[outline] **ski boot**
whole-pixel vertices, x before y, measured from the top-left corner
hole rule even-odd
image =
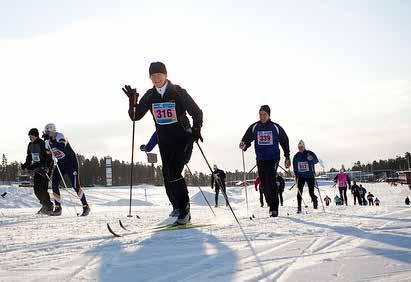
[[[278,211],[273,210],[272,212],[271,210],[269,216],[272,217],[278,217]]]
[[[79,216],[88,216],[90,212],[91,211],[89,206],[87,205],[83,205],[83,211],[81,215]]]
[[[263,208],[264,207],[264,203],[262,203],[259,205]]]
[[[301,207],[298,207],[297,212],[297,214],[301,214],[302,212],[302,211]]]
[[[184,210],[180,210],[180,212],[177,219],[174,224],[177,225],[184,225],[188,224],[191,220],[190,206],[189,202]]]
[[[61,216],[62,213],[62,209],[60,205],[56,205],[54,211],[50,213],[52,214],[49,215],[54,216]]]

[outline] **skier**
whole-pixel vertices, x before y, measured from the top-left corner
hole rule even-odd
[[[355,206],[358,198],[358,204],[361,205],[362,205],[362,201],[361,200],[359,191],[360,187],[356,184],[356,181],[354,181],[352,186],[351,188],[351,192],[353,196],[354,200],[354,204]]]
[[[283,194],[285,186],[285,182],[283,178],[279,174],[276,178],[276,182],[278,189],[278,194],[280,205],[283,206]]]
[[[336,206],[341,205],[342,205],[341,200],[338,196],[337,194],[334,199]]]
[[[27,169],[34,172],[33,181],[34,179],[34,192],[42,207],[36,214],[41,214],[50,215],[53,211],[53,204],[50,199],[50,196],[48,192],[49,175],[51,171],[53,163],[50,151],[46,149],[45,142],[39,138],[39,133],[37,128],[31,128],[28,134],[30,139],[30,143],[28,144],[26,160],[24,164],[21,165],[21,169],[23,170]]]
[[[211,177],[211,187],[213,190],[215,186],[215,207],[218,207],[218,199],[220,188],[224,193],[225,195],[226,191],[226,188],[225,183],[226,175],[224,171],[220,169],[218,169],[217,165],[215,165],[213,166],[214,172],[213,170],[214,177]],[[226,206],[228,206],[227,200],[226,202]],[[220,181],[216,181],[216,179],[218,180]],[[220,185],[221,183],[221,187]]]
[[[278,207],[279,203],[278,196],[278,188],[275,179],[280,158],[279,143],[284,151],[285,161],[285,166],[287,169],[291,166],[290,157],[289,142],[287,134],[281,126],[271,121],[270,116],[271,111],[269,105],[262,105],[259,111],[260,120],[254,123],[248,128],[241,141],[239,147],[242,151],[246,151],[250,147],[252,142],[254,141],[258,173],[266,200],[270,208],[269,213],[269,217],[278,217]]]
[[[367,197],[369,205],[372,206],[374,205],[374,201],[373,198],[374,200],[374,195],[369,192],[368,193]]]
[[[327,195],[326,196],[324,199],[324,200],[326,204],[326,206],[329,206],[331,202],[331,198]]]
[[[129,115],[131,120],[139,120],[143,118],[148,111],[150,111],[155,122],[159,148],[163,166],[162,167],[166,190],[171,190],[175,198],[175,205],[178,210],[179,214],[175,223],[182,225],[186,224],[191,220],[190,207],[187,186],[182,174],[184,166],[190,158],[193,147],[193,142],[203,141],[201,134],[201,130],[203,118],[203,113],[185,89],[173,84],[167,78],[167,73],[166,66],[160,62],[155,62],[150,64],[149,71],[150,78],[153,84],[152,88],[148,90],[138,102],[139,95],[136,90],[127,85],[122,89],[129,98]],[[193,127],[186,115],[186,111],[193,119]]]
[[[361,183],[360,185],[359,192],[361,201],[363,205],[367,205],[367,200],[365,198],[367,191],[362,185]]]
[[[301,213],[301,207],[303,188],[306,182],[307,183],[309,191],[310,196],[313,203],[313,208],[316,209],[318,208],[318,201],[317,197],[314,192],[315,184],[315,164],[319,163],[317,156],[311,151],[305,149],[305,144],[303,140],[299,140],[298,147],[299,152],[297,152],[293,158],[293,166],[294,172],[296,176],[296,180],[298,189],[297,198],[298,208],[297,213]]]
[[[380,200],[376,197],[375,201],[375,205],[378,206],[380,205]]]
[[[405,198],[405,205],[410,205],[410,200],[408,196]]]
[[[261,184],[260,177],[259,179],[258,175],[254,182],[255,190],[255,191],[259,191],[260,196],[259,198],[260,202],[260,206],[263,207],[264,207],[264,194]],[[267,204],[268,206],[268,203]]]
[[[55,169],[54,169],[52,177],[52,187],[55,205],[55,208],[51,216],[58,216],[62,215],[61,198],[59,187],[63,177],[67,175],[82,204],[83,210],[81,216],[87,216],[90,212],[90,208],[88,204],[83,190],[80,185],[79,178],[79,174],[78,161],[76,155],[66,137],[61,133],[56,131],[56,126],[52,123],[50,123],[45,126],[43,137],[46,141],[46,146],[51,149],[53,157],[57,160]]]
[[[171,217],[178,217],[179,213],[179,210],[176,204],[175,195],[174,195],[172,187],[170,187],[170,183],[166,181],[165,180],[164,184],[166,188],[166,193],[171,205],[173,209],[169,215]],[[151,137],[148,143],[140,146],[140,150],[147,153],[152,151],[154,149],[158,142],[157,132],[154,132]],[[187,164],[189,160],[190,156],[188,156],[188,160],[183,164]],[[191,151],[188,152],[191,154]]]
[[[349,176],[345,173],[343,168],[341,168],[340,173],[336,175],[335,179],[334,177],[334,182],[338,182],[338,186],[341,200],[342,204],[348,205],[347,192],[347,185],[351,190],[351,184]]]

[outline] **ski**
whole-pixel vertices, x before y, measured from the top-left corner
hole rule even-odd
[[[183,229],[187,229],[205,227],[215,225],[213,224],[212,224],[189,223],[185,225],[171,224],[162,225],[153,227],[146,230],[142,232],[141,230],[137,231],[131,231],[124,226],[121,221],[122,220],[119,220],[119,224],[122,229],[129,232],[123,232],[121,233],[115,232],[108,222],[107,224],[107,228],[110,233],[115,237],[122,237],[130,235],[146,233],[153,233],[163,231],[170,231]]]

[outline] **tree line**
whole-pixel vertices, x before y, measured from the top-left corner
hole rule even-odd
[[[82,155],[77,155],[79,164],[79,171],[80,180],[83,186],[104,186],[106,183],[106,176],[105,159],[94,156],[87,158]],[[384,160],[374,161],[366,164],[358,161],[348,170],[359,170],[365,172],[372,172],[376,170],[385,170],[389,169],[396,170],[407,170],[411,161],[411,156],[408,151],[403,157],[398,156]],[[162,176],[162,169],[161,165],[155,166],[138,162],[134,164],[133,177],[133,184],[140,184],[145,183],[160,186],[164,184]],[[118,160],[112,160],[112,184],[116,186],[130,185],[130,175],[131,163]],[[20,175],[29,174],[25,171],[21,171],[19,162],[14,161],[8,164],[7,157],[3,153],[0,172],[0,181],[7,182],[12,182],[17,181]],[[211,174],[195,171],[192,176],[188,170],[184,170],[184,176],[189,186],[209,186],[211,182]],[[243,171],[235,170],[234,172],[226,171],[227,176],[226,181],[231,182],[239,181],[243,180]],[[257,175],[255,170],[247,175],[247,179],[254,179]],[[338,170],[333,168],[329,172]],[[282,174],[280,170],[278,174]]]

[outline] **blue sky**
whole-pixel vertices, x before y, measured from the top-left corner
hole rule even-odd
[[[318,153],[328,167],[349,166],[356,160],[366,161],[393,156],[410,150],[411,136],[411,54],[411,1],[124,1],[1,1],[0,7],[0,87],[2,110],[0,114],[2,138],[0,153],[6,153],[10,159],[23,160],[27,141],[27,132],[30,127],[42,127],[48,122],[55,122],[59,130],[66,134],[77,151],[88,156],[109,154],[116,158],[129,160],[131,123],[127,116],[127,102],[120,89],[124,83],[132,84],[142,93],[151,86],[148,77],[149,62],[160,60],[166,62],[171,80],[187,89],[204,111],[204,146],[211,160],[228,169],[241,168],[241,156],[237,146],[248,125],[256,121],[260,104],[269,104],[272,108],[272,119],[280,123],[288,133],[294,154],[299,139],[305,139],[308,148]],[[149,115],[137,127],[137,142],[146,143],[155,127]],[[196,150],[191,163],[194,169],[206,170]],[[248,166],[252,166],[254,156],[251,151],[246,154]],[[144,155],[138,154],[138,160],[145,161]]]

